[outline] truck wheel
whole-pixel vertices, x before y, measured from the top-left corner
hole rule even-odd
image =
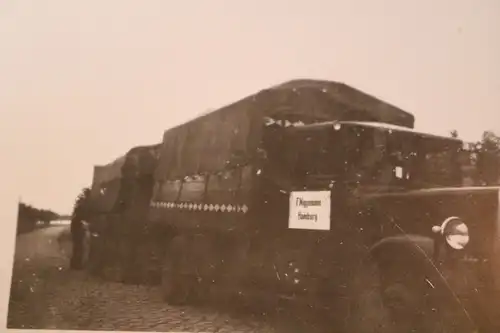
[[[383,305],[380,280],[380,273],[375,263],[361,263],[362,267],[353,274],[353,278],[348,295],[349,299],[349,305],[347,318],[343,332],[374,333],[380,333],[385,332],[390,333],[394,333],[398,332],[392,322],[388,309]]]
[[[185,248],[185,240],[177,236],[171,243],[164,257],[162,268],[162,279],[161,284],[163,296],[165,301],[172,305],[182,305],[187,303],[189,294],[189,283],[182,276],[184,252]]]
[[[105,280],[112,282],[117,282],[121,283],[123,274],[122,270],[122,266],[120,260],[119,241],[111,237],[106,243],[106,253],[107,259],[103,268],[102,274]]]
[[[474,332],[472,325],[464,313],[460,313],[462,309],[452,306],[441,291],[434,290],[435,286],[427,280],[423,270],[419,272],[414,271],[417,266],[406,265],[407,270],[398,267],[396,262],[383,268],[374,262],[363,262],[362,272],[358,272],[353,282],[351,294],[351,316],[347,331],[363,333],[388,332],[399,332],[403,333],[416,332],[431,332],[435,333],[456,332]]]
[[[398,328],[403,327],[410,331],[443,333],[448,332],[471,332],[475,331],[474,325],[462,305],[456,301],[451,293],[435,274],[425,274],[425,269],[418,270],[418,266],[414,264],[413,269],[408,264],[405,272],[397,264],[387,269],[382,270],[380,291],[384,305],[389,311],[391,318]]]
[[[193,237],[190,243],[189,250],[189,267],[188,271],[190,272],[189,278],[186,282],[190,281],[192,286],[190,296],[190,301],[198,305],[206,304],[211,300],[212,288],[216,283],[220,282],[216,273],[219,265],[217,264],[220,259],[217,254],[214,242],[210,237],[202,234],[198,234]]]

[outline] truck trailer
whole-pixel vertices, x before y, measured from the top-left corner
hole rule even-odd
[[[463,187],[460,163],[463,141],[414,130],[414,115],[341,83],[310,80],[296,80],[270,88],[179,126],[165,131],[155,169],[149,206],[139,218],[159,237],[150,242],[157,253],[156,269],[166,301],[172,304],[189,304],[210,300],[232,304],[266,304],[274,309],[282,304],[323,313],[330,318],[332,329],[348,332],[474,332],[498,332],[500,272],[498,258],[500,235],[500,189],[495,187]]]
[[[158,164],[160,143],[155,145],[133,147],[124,155],[107,165],[95,167],[90,199],[92,210],[90,225],[92,235],[89,268],[94,274],[99,275],[109,280],[128,283],[154,283],[154,279],[159,282],[158,271],[150,268],[160,265],[155,261],[154,243],[156,230],[151,230],[151,224],[147,223],[148,211],[153,189],[154,179],[154,172]]]

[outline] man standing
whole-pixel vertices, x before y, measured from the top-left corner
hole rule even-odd
[[[84,231],[85,233],[83,222],[80,218],[74,217],[71,221],[71,227],[72,243],[73,247],[72,256],[70,262],[70,268],[73,269],[78,270],[82,269],[83,265],[83,253]]]
[[[83,268],[84,252],[86,229],[84,220],[88,219],[91,213],[90,206],[90,196],[91,192],[90,188],[84,188],[77,198],[73,210],[71,225],[71,230],[73,250],[72,256],[70,262],[71,269],[76,269],[78,270]]]

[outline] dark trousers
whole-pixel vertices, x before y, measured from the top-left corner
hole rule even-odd
[[[82,269],[83,265],[83,235],[74,235],[72,239],[72,243],[73,247],[72,255],[70,263],[70,267],[73,269]]]

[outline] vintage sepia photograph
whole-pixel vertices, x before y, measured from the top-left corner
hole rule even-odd
[[[12,266],[7,318],[7,329],[170,332],[357,333],[500,333],[500,2],[487,0],[397,1],[201,1],[5,1],[0,4],[0,107],[9,124],[1,128],[13,150],[4,177],[16,188],[17,202]]]

